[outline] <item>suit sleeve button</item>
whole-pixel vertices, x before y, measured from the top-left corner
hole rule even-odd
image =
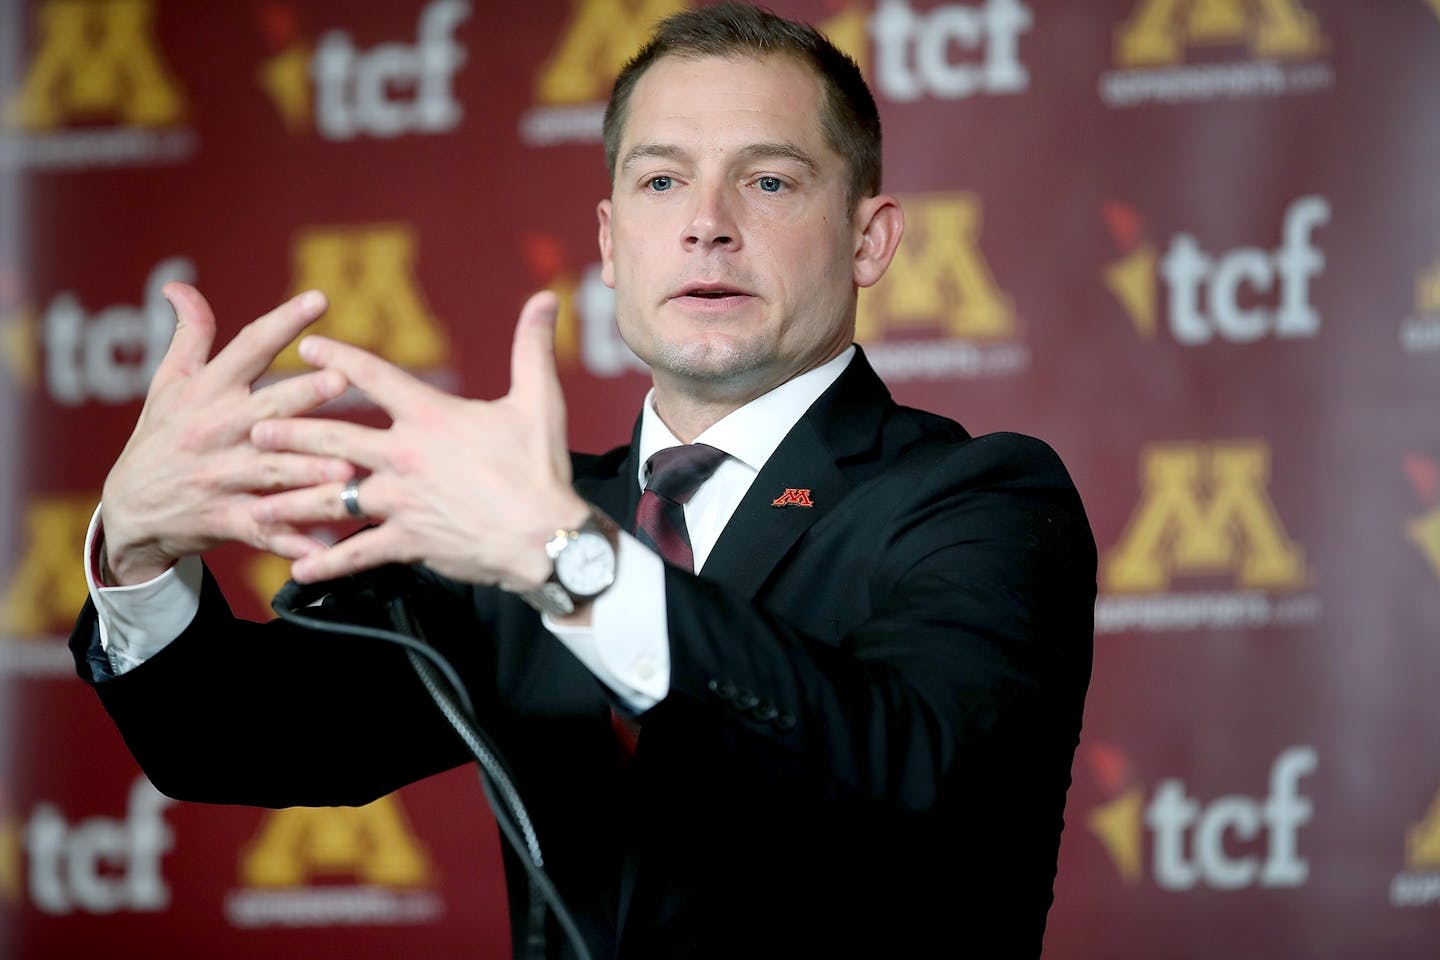
[[[708,683],[708,688],[714,695],[723,700],[730,701],[735,695],[735,687],[732,681],[725,678],[713,678]]]
[[[753,708],[760,702],[760,698],[754,693],[748,690],[741,690],[734,696],[733,703],[736,708],[743,711],[747,711]]]
[[[796,717],[792,714],[787,712],[781,712],[774,720],[774,724],[776,728],[783,732],[787,732],[793,729],[797,723]]]
[[[779,711],[772,703],[763,700],[752,710],[752,715],[758,720],[762,722],[769,722],[777,718]]]

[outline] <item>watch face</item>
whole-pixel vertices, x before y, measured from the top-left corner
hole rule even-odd
[[[588,597],[600,593],[614,582],[616,558],[614,549],[609,541],[602,533],[588,530],[582,532],[560,552],[555,561],[555,577],[569,593],[578,597]]]

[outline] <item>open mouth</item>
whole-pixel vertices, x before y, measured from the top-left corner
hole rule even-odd
[[[690,298],[716,301],[751,296],[747,292],[718,285],[697,285],[681,289],[673,299],[683,299]]]

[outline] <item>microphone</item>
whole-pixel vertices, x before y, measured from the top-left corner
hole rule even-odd
[[[305,585],[289,579],[273,596],[270,606],[278,616],[306,629],[368,638],[402,646],[431,698],[480,765],[482,787],[503,837],[518,857],[529,878],[532,891],[527,941],[544,953],[547,906],[553,914],[574,954],[581,960],[589,960],[593,956],[570,911],[546,871],[535,827],[498,748],[477,722],[475,708],[460,675],[440,651],[430,645],[408,609],[406,582],[391,579],[404,566],[389,565],[362,573]],[[365,624],[329,620],[299,611],[328,596],[344,592],[382,607],[396,629],[388,630]]]
[[[408,568],[399,564],[387,564],[380,567],[332,579],[306,584],[298,583],[291,578],[272,597],[271,608],[276,614],[282,616],[309,606],[331,594],[341,594],[370,603],[386,605],[398,599],[403,600],[413,586],[411,582],[403,577]]]
[[[292,579],[287,581],[275,594],[271,602],[271,608],[278,615],[282,616],[309,606],[331,594],[346,592],[357,593],[366,592],[374,594],[376,585],[367,579],[363,581],[357,574],[334,579],[305,584],[299,583]]]
[[[277,614],[294,610],[313,602],[314,597],[309,597],[309,589],[315,585],[300,584],[292,579],[287,581],[275,594],[271,602],[271,608]]]

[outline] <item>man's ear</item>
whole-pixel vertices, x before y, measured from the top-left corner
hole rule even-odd
[[[602,269],[601,278],[605,285],[613,289],[615,285],[615,275],[613,255],[613,243],[611,231],[611,200],[607,198],[599,201],[597,205],[598,233],[598,242],[602,263]]]
[[[887,269],[898,247],[904,228],[904,215],[898,201],[891,196],[883,194],[863,199],[858,203],[853,220],[856,228],[856,244],[853,271],[854,282],[859,287],[868,287],[879,281]]]

